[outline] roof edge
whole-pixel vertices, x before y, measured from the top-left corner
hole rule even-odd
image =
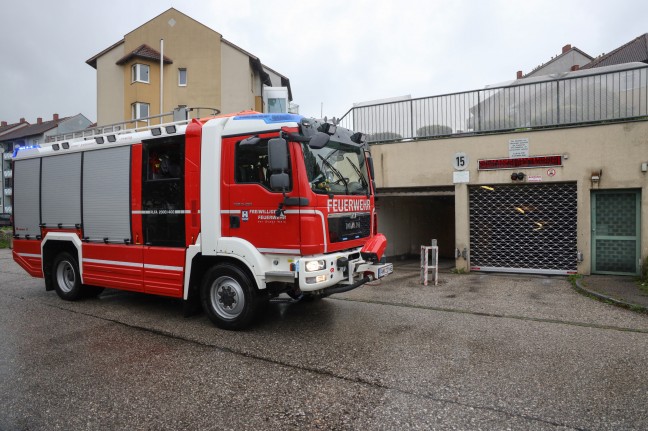
[[[121,39],[121,40],[103,50],[86,61],[86,63],[95,69],[97,68],[97,59],[121,44],[125,43],[125,39]]]

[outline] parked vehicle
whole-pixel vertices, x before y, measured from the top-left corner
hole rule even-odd
[[[347,291],[393,272],[391,263],[381,263],[387,239],[378,232],[374,198],[373,163],[361,135],[331,124],[291,114],[242,113],[167,124],[115,134],[98,135],[91,140],[77,139],[42,147],[18,150],[13,160],[14,195],[14,259],[32,276],[45,278],[45,286],[67,301],[98,294],[105,287],[183,298],[188,311],[199,303],[215,325],[229,329],[243,328],[251,322],[260,303],[285,292],[296,300],[305,296],[322,296]]]

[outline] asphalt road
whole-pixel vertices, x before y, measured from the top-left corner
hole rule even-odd
[[[573,291],[564,277],[442,274],[439,287],[418,286],[416,265],[399,265],[388,281],[316,302],[293,304],[270,304],[254,327],[244,332],[227,332],[212,326],[204,315],[183,319],[180,301],[110,290],[95,299],[71,303],[62,301],[52,292],[45,292],[42,280],[31,278],[12,262],[9,251],[0,249],[0,430],[151,429],[216,429],[249,430],[272,429],[457,429],[461,430],[648,429],[648,316],[590,300]]]

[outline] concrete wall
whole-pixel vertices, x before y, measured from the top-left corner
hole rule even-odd
[[[648,252],[648,173],[641,172],[641,162],[648,162],[648,121],[549,130],[516,132],[504,134],[458,137],[444,139],[373,145],[372,152],[375,162],[378,188],[408,188],[453,185],[453,160],[455,152],[465,152],[469,158],[468,168],[470,185],[511,184],[511,170],[478,171],[477,159],[509,158],[509,140],[523,138],[529,139],[529,155],[563,155],[563,167],[557,167],[555,176],[549,177],[546,168],[528,168],[518,169],[528,175],[539,176],[543,182],[576,182],[578,195],[577,248],[584,253],[585,260],[577,266],[580,273],[589,274],[591,269],[590,190],[629,189],[642,189],[641,224],[641,256],[646,257]],[[469,238],[468,187],[465,183],[455,186],[455,247],[470,249]],[[600,183],[591,183],[591,174],[603,170]],[[468,269],[471,263],[459,258],[458,267]],[[387,220],[382,219],[381,230],[385,230]]]
[[[123,67],[116,64],[117,61],[124,56],[124,45],[120,44],[97,59],[97,125],[105,125],[120,122],[125,119],[123,115],[124,97],[124,82]]]
[[[278,74],[273,71],[268,69],[269,68],[264,68],[265,72],[268,73],[271,82],[273,87],[280,87],[282,86],[282,82],[281,78]]]
[[[221,47],[222,63],[221,79],[222,97],[222,113],[236,112],[246,110],[253,110],[255,107],[254,81],[255,77],[250,65],[249,56],[227,43],[223,43]]]

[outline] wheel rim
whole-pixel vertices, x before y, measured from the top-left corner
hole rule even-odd
[[[212,308],[220,318],[230,320],[234,319],[240,315],[244,309],[245,303],[244,291],[240,284],[233,278],[227,276],[223,276],[216,279],[212,284],[210,290],[210,299]]]
[[[58,265],[56,271],[56,275],[57,283],[59,287],[63,292],[68,293],[72,291],[76,283],[76,275],[73,265],[68,261],[61,261]]]

